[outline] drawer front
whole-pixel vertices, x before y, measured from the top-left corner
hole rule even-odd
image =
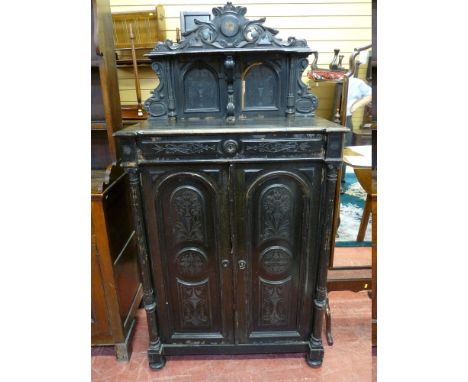
[[[326,134],[304,134],[272,135],[263,134],[261,135],[231,135],[211,137],[207,136],[197,138],[157,137],[151,137],[143,138],[137,143],[141,154],[139,159],[146,160],[212,159],[224,159],[236,161],[238,160],[258,158],[264,159],[273,158],[314,158],[323,159],[325,154]]]

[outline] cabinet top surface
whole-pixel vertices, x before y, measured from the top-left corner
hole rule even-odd
[[[319,117],[300,117],[278,118],[260,118],[238,119],[235,125],[230,125],[226,123],[224,119],[214,118],[191,118],[180,120],[150,121],[144,121],[140,122],[114,133],[114,136],[164,135],[216,134],[260,133],[292,133],[296,132],[307,133],[330,132],[347,132],[349,129],[333,122]]]

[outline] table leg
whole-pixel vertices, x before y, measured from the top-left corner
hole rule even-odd
[[[366,200],[360,225],[356,241],[360,242],[364,240],[365,234],[367,227],[371,210],[371,195],[367,194]]]

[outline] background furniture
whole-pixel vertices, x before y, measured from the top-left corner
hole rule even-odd
[[[150,119],[114,134],[120,140],[123,165],[129,175],[150,344],[148,350],[149,366],[154,369],[163,368],[166,354],[192,354],[306,352],[308,365],[319,367],[323,360],[322,325],[327,295],[326,276],[332,233],[333,210],[337,173],[341,160],[344,128],[334,123],[314,116],[317,100],[300,78],[308,64],[307,57],[311,52],[305,41],[293,38],[283,41],[275,37],[277,31],[264,25],[264,19],[250,21],[244,17],[247,8],[227,4],[213,9],[214,19],[209,23],[201,23],[176,46],[171,42],[159,43],[149,55],[161,82],[145,104]]]
[[[130,342],[135,322],[134,316],[142,298],[142,288],[138,277],[136,257],[136,240],[129,209],[127,176],[116,162],[116,145],[112,134],[122,128],[122,123],[115,57],[112,35],[112,26],[109,1],[92,1],[91,82],[92,103],[91,108],[91,211],[92,227],[91,238],[91,275],[92,279],[91,298],[91,345],[114,345],[117,359],[127,361],[131,353]]]
[[[137,60],[141,63],[146,63],[150,61],[143,56],[153,48],[157,41],[165,41],[166,37],[166,26],[165,11],[163,5],[156,5],[153,11],[124,12],[112,13],[113,35],[115,50],[118,65],[132,65],[130,34],[129,36],[129,25],[132,25],[135,38],[135,48],[137,52]]]
[[[211,12],[207,11],[203,12],[204,11],[181,11],[180,14],[180,19],[181,33],[184,33],[193,29],[197,26],[195,23],[195,19],[200,21],[207,22],[211,21],[213,16]]]
[[[91,277],[92,281],[91,296],[91,323],[92,345],[114,345],[117,359],[121,361],[128,361],[131,353],[131,339],[133,334],[135,322],[135,314],[142,297],[142,289],[139,278],[136,260],[137,245],[131,217],[130,206],[128,199],[128,181],[127,176],[120,167],[111,165],[107,170],[96,170],[92,172],[91,193],[91,217],[92,221],[91,244]]]
[[[157,41],[165,41],[166,37],[166,20],[164,7],[161,5],[156,5],[153,10],[149,11],[125,12],[112,13],[113,35],[117,66],[120,67],[134,66],[134,72],[135,68],[134,61],[137,65],[148,65],[151,61],[143,55],[147,53],[153,48]],[[140,106],[136,104],[134,105],[126,105],[121,107],[122,117],[126,125],[133,123],[133,120],[139,120],[148,118],[145,111],[143,117],[138,111]],[[132,27],[135,60],[133,59],[132,48],[132,41],[130,37],[130,26]]]
[[[372,275],[371,266],[334,266],[334,260],[335,240],[333,240],[332,247],[330,254],[328,284],[329,291],[338,290],[351,290],[356,292],[371,288],[372,284]],[[357,66],[356,63],[356,58],[361,51],[370,49],[371,45],[360,48],[356,48],[350,59],[349,69],[343,79],[340,113],[340,123],[344,126],[346,122],[346,108],[348,81],[349,77],[355,75]],[[334,237],[335,239],[338,228],[340,204],[340,183],[336,190],[335,204]],[[344,175],[339,170],[339,180]]]
[[[327,283],[328,291],[341,290],[350,290],[356,292],[373,288],[373,263],[369,266],[335,266],[334,262],[335,244],[336,234],[338,230],[340,210],[340,193],[342,172],[342,168],[340,168],[338,174],[338,180],[337,187],[335,191],[335,198],[333,232],[334,232],[330,254],[328,278]],[[368,45],[360,48],[356,48],[350,58],[349,71],[344,75],[341,90],[341,103],[339,115],[341,125],[346,126],[346,115],[348,86],[349,78],[357,73],[358,63],[357,58],[361,52],[371,49],[372,45]],[[327,304],[326,316],[327,338],[328,343],[332,345],[333,341],[331,331],[331,311]],[[372,241],[374,246],[376,238],[373,233]],[[373,87],[373,94],[375,91],[375,87]],[[367,131],[371,132],[370,127]]]

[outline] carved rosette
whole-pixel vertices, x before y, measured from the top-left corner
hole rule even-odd
[[[290,268],[292,261],[292,255],[290,251],[283,247],[275,246],[264,251],[260,256],[260,262],[263,268],[268,274],[275,275],[279,275],[287,272]]]
[[[199,276],[205,272],[207,267],[207,257],[204,253],[199,250],[195,249],[189,249],[182,251],[176,255],[176,265],[179,272],[182,276],[192,277]]]

